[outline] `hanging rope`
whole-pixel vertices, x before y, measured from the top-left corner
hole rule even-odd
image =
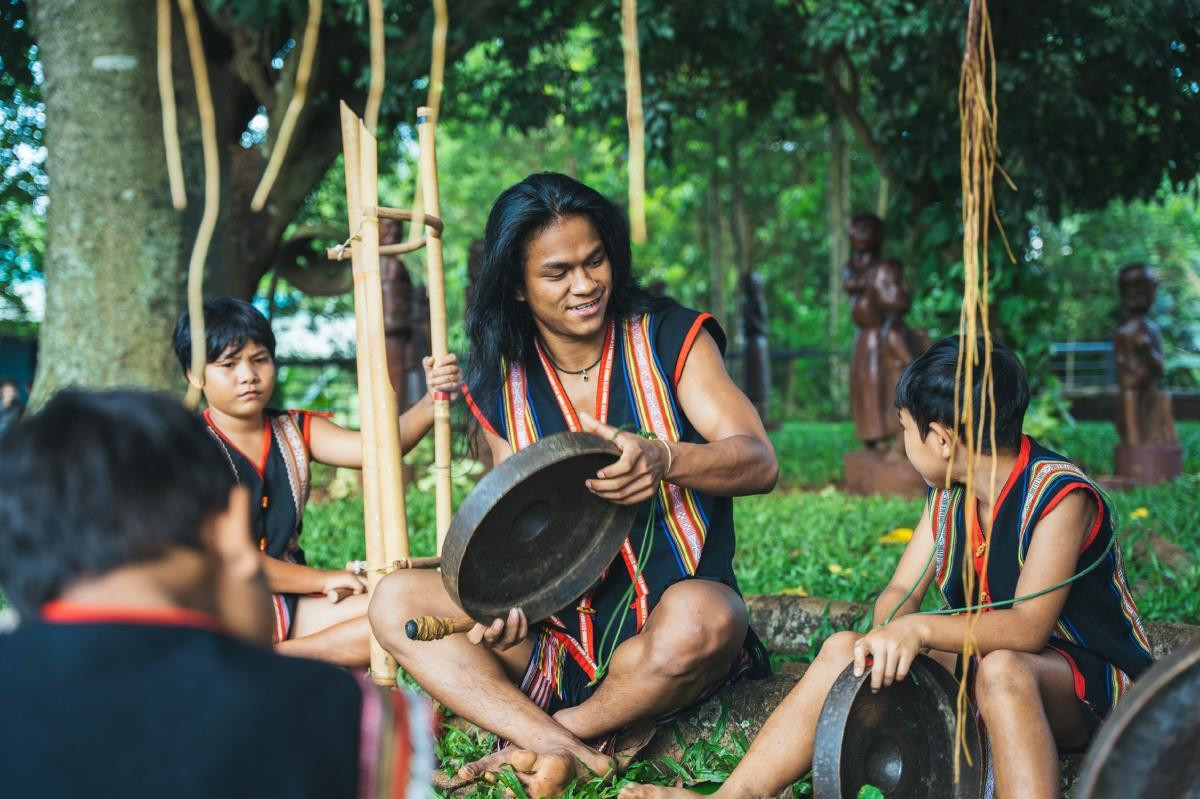
[[[184,210],[187,204],[177,124],[177,118],[172,70],[172,41],[171,0],[157,0],[157,74],[162,113],[163,136],[172,204],[176,210]]]
[[[262,210],[281,169],[300,114],[305,104],[319,33],[322,10],[322,0],[309,0],[309,10],[292,94],[279,129],[269,161],[251,202],[251,209],[256,212]]]
[[[193,0],[179,0],[193,76],[201,126],[205,179],[205,199],[202,216],[190,258],[188,271],[187,294],[191,341],[191,371],[196,382],[189,386],[186,400],[190,407],[198,406],[204,381],[206,353],[203,306],[203,287],[204,267],[219,211],[219,154],[217,148],[216,123],[202,40]]]
[[[645,244],[647,240],[645,205],[645,169],[644,124],[637,25],[637,0],[622,0],[621,9],[622,33],[627,105],[627,120],[629,140],[629,209],[632,241],[640,245]]]
[[[448,8],[445,0],[431,0],[434,13],[434,25],[431,44],[431,60],[429,82],[425,107],[429,109],[428,121],[432,131],[436,134],[436,125],[440,116],[440,105],[444,81],[445,52],[448,28]],[[409,244],[415,244],[424,234],[424,221],[425,213],[424,192],[419,169],[414,184],[414,198],[412,204],[412,221],[408,233]]]

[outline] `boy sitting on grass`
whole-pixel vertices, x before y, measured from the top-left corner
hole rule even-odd
[[[260,555],[249,536],[249,492],[236,484],[225,458],[201,422],[171,397],[136,391],[92,392],[66,391],[6,432],[0,455],[0,586],[21,617],[20,627],[0,638],[0,797],[136,797],[306,799],[427,795],[431,767],[432,714],[423,699],[387,691],[328,664],[276,655],[269,650],[271,613]]]
[[[228,467],[251,494],[251,532],[262,554],[267,583],[273,594],[275,617],[273,638],[280,653],[316,658],[351,667],[365,667],[369,661],[368,599],[365,578],[348,570],[323,570],[308,566],[299,542],[309,489],[310,461],[354,469],[363,466],[363,441],[360,432],[342,428],[321,414],[294,410],[282,411],[266,407],[275,388],[275,340],[268,320],[250,304],[230,297],[204,302],[207,361],[202,388],[207,407],[202,417],[225,453]],[[399,417],[402,452],[409,452],[433,424],[433,392],[457,392],[461,379],[454,354],[435,362],[430,356],[423,359],[429,393]],[[188,381],[200,385],[191,371],[191,341],[188,313],[178,319],[173,346]]]
[[[1081,749],[1123,692],[1152,659],[1146,633],[1127,586],[1119,547],[1115,544],[1112,512],[1098,488],[1074,465],[1020,433],[1030,394],[1024,370],[1013,354],[1000,346],[994,349],[996,468],[994,486],[990,456],[977,462],[970,496],[966,494],[965,432],[955,424],[954,403],[958,338],[942,339],[908,365],[895,391],[907,457],[930,486],[925,510],[891,580],[876,602],[871,633],[839,632],[828,638],[802,679],[767,721],[742,762],[716,794],[725,797],[773,797],[810,771],[818,718],[829,689],[849,662],[859,676],[869,667],[871,690],[879,691],[904,678],[917,654],[927,653],[960,675],[958,657],[968,626],[966,615],[918,615],[923,596],[934,580],[947,608],[961,608],[1039,594],[1100,561],[1095,569],[1067,585],[1034,598],[983,610],[974,629],[975,656],[967,670],[975,702],[990,740],[991,757],[986,788],[1010,799],[1059,795],[1058,749]],[[623,799],[683,795],[684,790],[635,785],[622,790]],[[976,419],[990,425],[978,375],[971,393]],[[963,568],[976,570],[975,595],[964,596]],[[984,541],[991,543],[984,574]]]

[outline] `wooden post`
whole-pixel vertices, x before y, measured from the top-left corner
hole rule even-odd
[[[451,481],[450,403],[448,397],[434,394],[434,412],[437,550],[439,554],[452,517]],[[433,226],[426,225],[427,283],[429,298],[431,343],[432,355],[436,358],[447,355],[446,314],[441,235]],[[435,119],[430,108],[421,106],[418,110],[418,128],[420,155],[420,179],[422,184],[424,211],[436,217],[441,217],[435,146]]]
[[[644,121],[637,26],[637,0],[621,0],[622,39],[626,87],[627,111],[627,121],[629,137],[629,211],[632,241],[643,246],[647,240],[645,205],[645,172]]]

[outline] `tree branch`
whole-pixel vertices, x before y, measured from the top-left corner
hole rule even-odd
[[[867,152],[879,171],[892,183],[896,183],[895,176],[887,161],[882,147],[875,138],[869,126],[858,110],[859,94],[858,77],[853,65],[840,49],[827,55],[822,66],[823,81],[837,109],[850,125],[860,143]],[[843,86],[836,73],[836,67],[839,59],[844,62],[851,77],[851,84],[849,88]]]

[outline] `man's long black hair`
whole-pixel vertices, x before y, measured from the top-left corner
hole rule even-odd
[[[642,288],[632,273],[632,257],[628,221],[620,209],[597,191],[570,177],[556,173],[537,173],[504,191],[490,210],[485,233],[483,266],[475,285],[474,298],[467,315],[467,331],[470,343],[467,382],[471,394],[488,404],[501,384],[500,361],[523,362],[534,354],[536,328],[527,304],[516,299],[516,290],[522,287],[527,246],[534,237],[561,219],[578,216],[589,220],[598,233],[612,269],[612,288],[606,310],[611,317],[624,318],[668,307],[672,301],[655,297]]]

